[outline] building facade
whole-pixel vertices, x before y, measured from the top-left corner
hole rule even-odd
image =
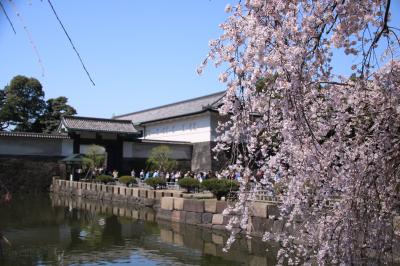
[[[13,132],[0,132],[0,159],[9,162],[9,158],[15,161],[34,160],[51,161],[55,163],[62,158],[75,154],[85,153],[90,145],[94,144],[102,146],[107,153],[107,167],[108,171],[117,170],[121,173],[129,173],[133,169],[139,171],[146,168],[146,161],[154,147],[161,145],[168,145],[172,152],[171,157],[177,161],[180,169],[199,171],[218,170],[218,164],[213,158],[213,149],[217,135],[215,130],[220,119],[217,109],[225,92],[219,92],[213,94],[144,110],[116,116],[111,119],[75,116],[63,116],[57,131],[52,134]]]

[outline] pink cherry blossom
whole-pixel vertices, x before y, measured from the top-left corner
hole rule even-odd
[[[282,245],[278,257],[280,263],[297,264],[302,263],[335,264],[391,264],[394,259],[394,244],[399,240],[395,233],[394,220],[400,213],[400,91],[399,30],[390,23],[391,0],[341,1],[272,0],[268,1],[247,0],[228,7],[229,17],[220,26],[223,32],[219,39],[210,42],[210,52],[207,57],[217,65],[229,66],[219,77],[228,87],[220,113],[225,116],[218,128],[219,135],[216,150],[221,153],[231,150],[232,157],[226,174],[240,172],[242,177],[238,200],[235,205],[227,210],[233,217],[227,227],[232,233],[227,243],[226,249],[234,242],[236,233],[248,232],[252,203],[259,188],[273,188],[279,200],[280,219],[286,223],[286,230],[280,233],[265,232],[264,239],[277,241]],[[350,56],[348,70],[354,74],[350,77],[339,76],[333,70],[332,60],[334,50]]]

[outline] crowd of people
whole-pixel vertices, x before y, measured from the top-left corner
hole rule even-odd
[[[154,177],[160,177],[164,178],[168,182],[177,182],[181,179],[187,177],[195,178],[202,182],[203,180],[215,178],[219,179],[223,179],[224,177],[218,171],[212,172],[214,171],[200,171],[196,172],[192,171],[188,171],[184,172],[179,170],[171,171],[163,171],[157,170],[151,171],[145,171],[142,169],[139,173],[138,177],[143,181],[149,178]],[[237,176],[230,176],[229,179],[234,179],[238,180],[240,179],[240,175],[235,175]],[[131,176],[137,177],[136,172],[132,169]]]

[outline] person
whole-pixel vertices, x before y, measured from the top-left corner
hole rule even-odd
[[[117,179],[118,177],[118,171],[117,170],[113,170],[112,175],[114,179]]]
[[[135,170],[133,168],[131,172],[131,177],[135,177]]]
[[[144,178],[144,171],[143,168],[140,172],[139,176],[142,181]]]
[[[158,177],[159,175],[159,174],[158,170],[156,170],[153,175],[153,177]]]

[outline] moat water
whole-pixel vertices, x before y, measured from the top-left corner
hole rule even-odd
[[[239,239],[227,253],[222,251],[223,245],[227,238],[225,233],[183,224],[168,223],[157,220],[153,209],[139,208],[73,199],[44,195],[45,196],[15,197],[8,205],[0,205],[0,229],[4,236],[10,241],[11,245],[2,242],[0,253],[0,265],[208,265],[275,265],[276,247],[267,244],[258,239]]]

